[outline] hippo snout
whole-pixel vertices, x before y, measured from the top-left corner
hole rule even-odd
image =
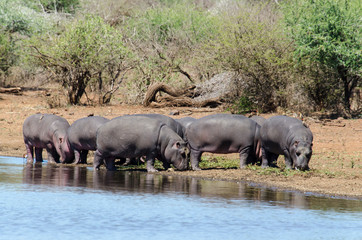
[[[296,163],[294,165],[295,169],[298,170],[304,171],[309,170],[309,165],[308,167],[309,159],[311,159],[305,156],[299,156],[297,159]]]

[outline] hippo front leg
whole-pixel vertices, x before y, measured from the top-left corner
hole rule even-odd
[[[73,163],[75,164],[79,164],[81,160],[80,159],[80,151],[76,149],[74,149],[74,156],[75,158]]]
[[[51,163],[59,163],[59,158],[60,158],[55,149],[53,148],[46,148],[48,155],[48,162]]]
[[[190,159],[192,170],[197,171],[201,170],[200,166],[199,168],[199,162],[201,161],[201,157],[202,153],[201,151],[192,150],[191,148]]]
[[[112,171],[118,170],[117,169],[115,166],[115,158],[107,158],[104,160],[107,170]]]
[[[286,167],[286,169],[292,169],[293,165],[293,162],[291,157],[289,151],[285,149],[283,152],[284,152],[285,161]]]
[[[93,166],[95,170],[99,170],[99,167],[102,165],[103,161],[103,157],[101,153],[97,150],[96,150],[94,154]]]
[[[147,172],[151,172],[150,173],[154,172],[158,172],[157,168],[156,170],[154,166],[155,158],[152,156],[147,156],[146,159]]]

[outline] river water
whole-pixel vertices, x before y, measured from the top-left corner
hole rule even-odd
[[[42,164],[26,165],[22,158],[0,157],[0,239],[98,239],[121,239],[125,238],[138,239],[223,239],[355,239],[362,240],[362,201],[358,200],[330,198],[293,192],[281,191],[253,186],[243,183],[204,180],[184,177],[166,176],[137,171],[121,171],[115,172],[95,171],[90,167],[80,167]]]

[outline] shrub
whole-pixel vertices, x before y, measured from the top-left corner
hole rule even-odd
[[[362,67],[361,45],[362,47],[362,33],[361,28],[362,20],[361,16],[362,10],[362,5],[360,0],[321,0],[317,1],[305,0],[299,0],[297,1],[285,1],[283,4],[283,10],[285,14],[285,22],[291,38],[295,41],[295,58],[302,64],[312,64],[317,63],[323,65],[321,69],[327,72],[334,72],[337,79],[340,83],[336,86],[335,79],[326,80],[330,83],[322,86],[328,91],[337,86],[342,93],[343,100],[346,110],[350,110],[350,98],[353,90],[361,79]],[[315,87],[320,86],[319,82],[315,82]],[[325,97],[323,101],[329,101]]]
[[[136,69],[132,86],[137,88],[139,92],[144,92],[151,83],[158,81],[181,85],[183,81],[193,83],[200,73],[194,65],[194,59],[197,53],[197,49],[215,33],[217,17],[211,15],[207,12],[199,9],[193,4],[180,3],[174,4],[169,3],[165,6],[161,6],[154,8],[150,8],[143,12],[139,12],[137,17],[130,19],[125,26],[132,46],[137,55],[138,64],[136,64]]]
[[[270,111],[275,110],[277,106],[287,107],[289,94],[285,91],[287,84],[292,84],[293,80],[293,72],[290,55],[290,41],[287,41],[279,27],[278,14],[272,5],[266,4],[245,5],[235,6],[233,9],[234,14],[230,15],[227,11],[228,16],[224,17],[223,24],[219,32],[209,46],[208,52],[212,54],[216,52],[215,56],[209,58],[214,58],[212,64],[219,62],[224,70],[236,72],[240,75],[239,79],[244,82],[239,85],[243,86],[241,93],[244,99],[248,99],[261,111]]]
[[[112,95],[119,87],[119,85],[122,81],[121,74],[129,68],[125,64],[125,59],[129,56],[129,52],[123,44],[121,33],[108,25],[100,17],[88,16],[84,19],[76,20],[67,25],[62,33],[55,39],[45,39],[34,38],[31,45],[32,53],[34,57],[32,60],[37,64],[45,69],[47,69],[54,79],[62,84],[63,87],[67,90],[69,103],[74,104],[78,104],[85,91],[87,86],[92,82],[97,87],[99,95],[99,103],[105,103],[109,102]]]

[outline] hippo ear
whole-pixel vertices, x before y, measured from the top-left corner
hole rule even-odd
[[[178,141],[176,142],[175,142],[173,146],[172,147],[172,148],[177,149],[179,149],[181,146],[180,142]]]

